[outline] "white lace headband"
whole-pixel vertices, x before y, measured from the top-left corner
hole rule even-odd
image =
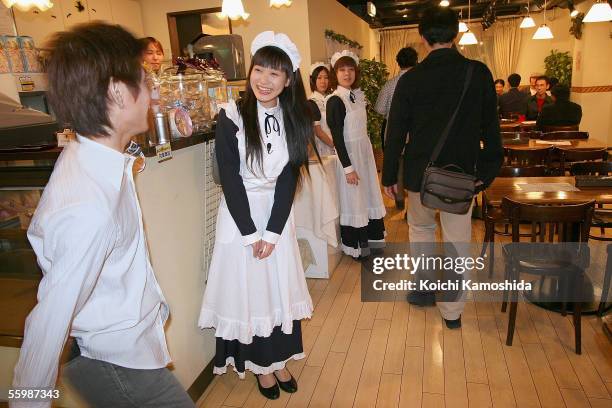
[[[255,55],[258,50],[266,46],[273,46],[279,48],[288,55],[292,63],[294,73],[299,67],[301,60],[299,52],[296,46],[289,38],[286,34],[280,33],[276,34],[272,31],[264,31],[256,36],[251,45],[251,55]]]
[[[323,62],[319,62],[321,61],[313,63],[310,67],[310,75],[312,75],[317,68],[320,67],[324,67],[329,70],[329,65]]]
[[[346,50],[341,51],[343,52],[335,52],[331,58],[331,63],[332,67],[334,67],[336,63],[340,58],[344,57],[348,57],[352,58],[355,62],[357,64],[359,64],[359,58],[353,52]]]

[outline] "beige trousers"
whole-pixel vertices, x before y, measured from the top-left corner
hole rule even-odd
[[[436,242],[435,231],[436,233],[437,224],[435,216],[438,211],[427,208],[422,205],[420,199],[420,194],[417,192],[408,191],[408,207],[407,211],[409,230],[409,239],[411,243],[431,243]],[[442,241],[449,243],[469,243],[471,240],[471,219],[472,207],[471,206],[467,214],[461,215],[453,214],[440,211],[440,220],[442,231]],[[450,320],[458,319],[463,311],[467,294],[463,291],[457,302],[437,302],[438,307],[443,318]],[[467,245],[463,245],[459,247],[455,246],[458,256],[467,257],[472,256]]]

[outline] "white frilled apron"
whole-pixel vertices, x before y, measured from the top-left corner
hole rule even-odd
[[[312,302],[307,287],[296,237],[293,212],[291,212],[274,250],[270,256],[262,260],[254,259],[252,247],[243,245],[242,237],[231,215],[223,198],[218,209],[215,243],[199,320],[199,328],[215,327],[215,336],[227,340],[236,340],[244,344],[251,344],[253,336],[268,337],[275,326],[281,326],[282,332],[289,335],[292,331],[293,321],[310,317],[313,309]],[[267,153],[264,143],[263,166],[266,177],[252,172],[246,165],[246,142],[242,120],[233,101],[224,106],[226,116],[234,122],[239,129],[237,133],[241,167],[240,171],[248,198],[251,215],[259,233],[263,236],[272,210],[276,181],[289,159],[280,106],[266,110],[258,105],[261,126],[263,126],[263,112],[274,113],[280,124],[281,134],[272,141],[271,154]],[[254,171],[258,173],[257,164],[253,163]]]
[[[358,185],[351,185],[346,182],[345,172],[339,159],[336,166],[340,205],[340,225],[358,228],[367,226],[370,219],[382,219],[386,213],[380,189],[373,150],[367,132],[366,102],[364,93],[359,89],[353,91],[355,98],[355,103],[351,102],[349,98],[350,91],[342,87],[338,87],[336,91],[332,94],[340,97],[346,107],[346,116],[344,122],[344,142],[352,165],[359,177]]]
[[[316,125],[320,125],[323,131],[331,138],[331,132],[327,124],[326,117],[326,97],[317,91],[314,91],[310,99],[316,104],[319,109],[321,116],[320,122],[315,121],[314,124]],[[320,156],[325,156],[332,155],[336,154],[335,149],[329,146],[315,136],[315,143]]]

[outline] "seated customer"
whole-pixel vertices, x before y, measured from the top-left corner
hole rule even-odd
[[[553,102],[552,98],[546,94],[548,83],[548,79],[546,76],[542,76],[536,79],[536,94],[532,96],[528,97],[523,112],[525,116],[526,120],[536,120],[541,112],[543,107],[552,104]]]
[[[521,75],[514,73],[508,77],[508,81],[510,88],[508,92],[498,97],[499,111],[503,118],[511,113],[522,112],[526,103],[527,95],[519,90],[520,80],[521,82]]]
[[[579,125],[582,115],[582,110],[580,105],[569,101],[570,91],[568,87],[564,85],[556,85],[551,91],[554,103],[548,106],[544,106],[540,115],[537,120],[537,126],[540,130],[544,126],[562,126]]]

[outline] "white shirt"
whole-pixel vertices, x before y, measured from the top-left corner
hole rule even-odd
[[[60,355],[69,331],[77,340],[82,356],[108,362],[128,368],[153,369],[165,367],[171,360],[167,349],[163,326],[169,314],[169,310],[155,277],[149,259],[140,206],[136,195],[132,171],[133,158],[84,137],[77,136],[78,142],[70,143],[59,157],[28,230],[28,236],[44,275],[38,290],[38,303],[26,320],[24,339],[15,372],[13,387],[55,387]]]

